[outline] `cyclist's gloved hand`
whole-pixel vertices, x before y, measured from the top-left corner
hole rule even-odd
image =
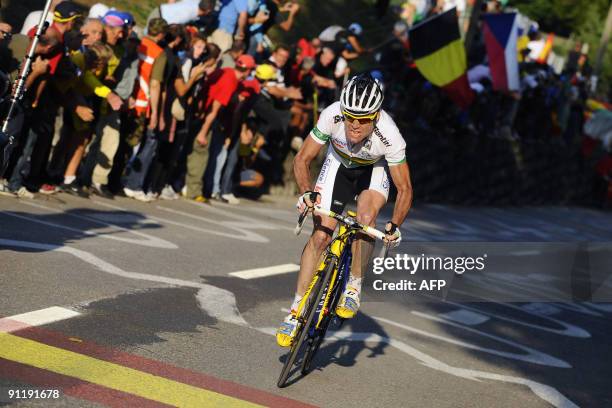
[[[304,194],[299,197],[296,207],[300,213],[304,212],[305,208],[307,207],[311,209],[316,205],[320,205],[321,201],[321,194],[317,192],[310,191],[306,191]]]
[[[392,248],[397,248],[401,242],[402,238],[401,232],[398,226],[391,221],[388,221],[385,227],[385,235],[386,233],[385,241],[389,243]]]

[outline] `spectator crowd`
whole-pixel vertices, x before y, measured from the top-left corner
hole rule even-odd
[[[271,27],[291,32],[301,7],[293,0],[182,0],[165,3],[151,11],[144,28],[139,27],[131,14],[99,3],[86,10],[69,0],[53,0],[46,30],[38,42],[20,108],[10,122],[9,131],[19,139],[0,185],[0,194],[32,199],[33,193],[54,194],[61,192],[86,197],[92,193],[108,198],[120,194],[143,202],[184,198],[204,203],[212,199],[238,204],[237,196],[256,197],[287,181],[283,164],[292,151],[298,151],[320,111],[336,100],[342,85],[351,73],[350,62],[367,54],[375,60],[371,73],[385,85],[385,108],[408,128],[403,135],[410,139],[414,132],[450,135],[464,133],[493,138],[532,140],[557,136],[561,142],[571,144],[581,137],[588,97],[589,70],[579,51],[561,72],[529,57],[527,50],[521,63],[522,91],[502,94],[492,89],[482,35],[478,36],[468,55],[470,83],[477,96],[469,112],[461,111],[419,74],[410,56],[409,26],[455,6],[462,30],[468,31],[467,16],[473,0],[411,0],[392,10],[396,21],[387,41],[369,49],[363,43],[364,27],[355,22],[347,27],[333,25],[293,44],[273,44],[268,34]],[[26,19],[21,30],[0,21],[0,105],[0,119],[5,117],[11,85],[17,78],[43,12],[35,10]],[[506,2],[485,1],[487,12],[502,12]],[[389,1],[376,1],[378,18],[389,14]],[[408,153],[418,175],[418,149]],[[524,33],[535,41],[539,35],[537,28]]]

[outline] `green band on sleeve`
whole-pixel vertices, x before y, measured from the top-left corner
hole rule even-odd
[[[314,127],[312,131],[312,132],[315,136],[315,137],[323,142],[325,142],[329,141],[330,137],[330,135],[327,135],[323,133],[316,127]]]
[[[387,160],[388,165],[391,166],[399,165],[405,163],[406,163],[406,158],[403,159],[403,160],[396,162],[391,161]]]

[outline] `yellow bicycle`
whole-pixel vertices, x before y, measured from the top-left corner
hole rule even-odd
[[[348,211],[346,216],[315,206],[314,213],[318,215],[331,217],[339,222],[340,228],[338,233],[326,249],[324,253],[324,258],[312,280],[307,291],[299,305],[297,312],[298,326],[294,341],[287,356],[277,384],[281,388],[287,385],[287,380],[292,373],[293,365],[299,365],[302,375],[306,375],[310,371],[312,361],[320,346],[331,322],[335,319],[341,326],[343,319],[335,314],[336,307],[345,288],[350,272],[352,257],[352,245],[357,233],[361,232],[382,241],[386,234],[371,227],[359,223],[354,212]],[[300,216],[296,230],[296,235],[300,233],[309,210],[307,208]],[[386,245],[384,251],[385,256],[388,248]],[[297,359],[304,351],[301,360]]]

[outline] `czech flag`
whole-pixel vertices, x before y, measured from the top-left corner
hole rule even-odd
[[[456,9],[454,8],[433,17],[413,27],[409,33],[411,52],[418,70],[428,81],[444,90],[454,102],[463,108],[469,107],[474,100],[474,93],[469,85],[467,77],[467,60],[464,45],[460,35]]]
[[[493,88],[499,91],[516,91],[520,90],[517,43],[518,37],[517,13],[506,13],[504,14],[488,14],[484,15],[484,30],[485,42],[492,76]]]

